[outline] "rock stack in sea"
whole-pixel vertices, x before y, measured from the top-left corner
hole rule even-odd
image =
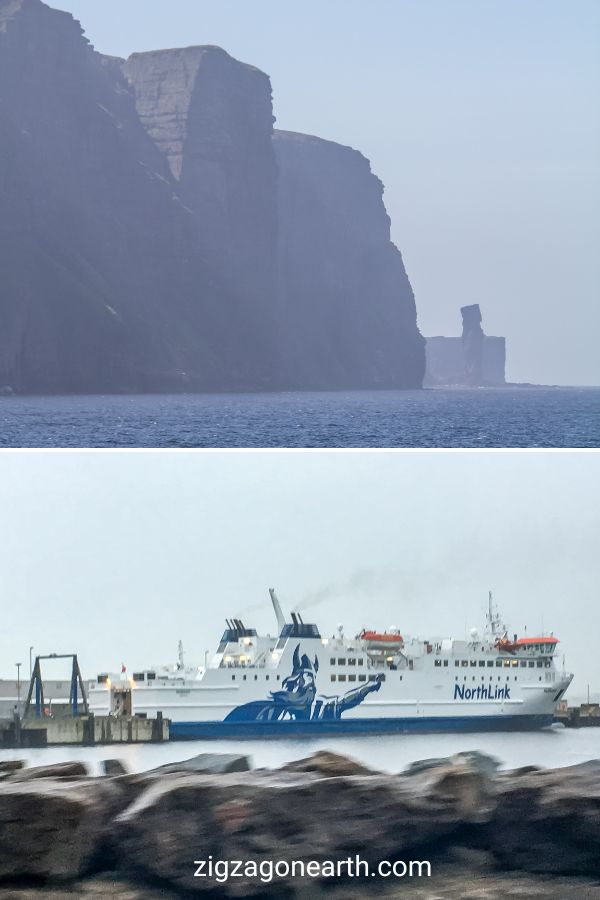
[[[535,884],[539,896],[562,898],[582,891],[600,876],[600,761],[554,770],[534,768],[499,772],[495,760],[474,752],[413,764],[403,775],[382,774],[334,753],[322,752],[275,770],[251,770],[245,756],[210,754],[141,774],[127,774],[113,759],[105,770],[114,774],[91,777],[76,763],[32,769],[4,766],[0,788],[0,898],[52,898],[68,891],[78,896],[186,898],[195,893],[208,896],[312,897],[329,888],[335,897],[368,897],[385,888],[387,896],[441,896],[445,898],[527,896]],[[345,860],[358,856],[374,871],[381,860],[430,861],[432,877],[406,879],[330,877],[296,879],[288,875],[274,876],[272,881],[243,873],[226,881],[194,875],[200,860],[275,862]]]
[[[415,303],[399,252],[391,243],[380,182],[371,174],[367,160],[351,149],[305,136],[274,132],[269,76],[216,47],[204,46],[135,54],[125,61],[96,53],[71,15],[34,0],[0,0],[0,393],[384,387],[420,387],[424,369],[424,343],[417,329]]]

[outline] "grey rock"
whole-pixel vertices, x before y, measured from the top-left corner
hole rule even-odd
[[[500,760],[488,754],[475,750],[470,751],[463,751],[453,755],[449,760],[453,763],[467,766],[471,769],[479,772],[491,778],[495,775],[500,766]]]
[[[128,775],[128,770],[124,762],[118,759],[105,759],[100,761],[100,771],[105,775],[112,776]]]
[[[11,778],[11,782],[24,782],[42,779],[79,779],[88,775],[88,771],[86,765],[80,762],[65,762],[42,766],[23,768],[14,772]]]
[[[414,846],[446,838],[466,822],[479,820],[478,787],[484,779],[477,772],[462,773],[457,765],[452,768],[451,785],[440,777],[434,784],[415,790],[408,780],[381,775],[324,777],[314,772],[255,772],[223,775],[218,777],[176,774],[155,781],[117,820],[113,838],[119,848],[124,877],[139,877],[164,884],[182,891],[192,890],[209,892],[216,888],[212,879],[194,879],[189,859],[258,859],[275,860],[344,859],[356,853],[372,861],[400,856]],[[228,888],[249,895],[265,890],[259,879],[249,876],[238,879]],[[279,889],[293,883],[284,879],[277,882]]]
[[[45,778],[19,783],[10,781],[0,782],[0,881],[19,879],[23,881],[38,879],[72,880],[84,874],[99,850],[106,826],[122,807],[122,798],[110,783],[92,779],[82,782]]]
[[[412,388],[421,386],[425,367],[424,342],[417,329],[415,301],[400,253],[390,239],[390,221],[382,201],[383,183],[371,172],[369,161],[354,149],[307,135],[275,130],[274,143],[279,173],[279,317],[288,378],[292,384],[315,388]]]
[[[333,777],[349,775],[375,775],[380,773],[370,769],[353,759],[330,751],[317,751],[309,757],[291,762],[281,767],[281,771],[300,772],[314,772],[323,777]]]
[[[251,767],[250,760],[246,755],[222,753],[217,754],[211,753],[202,753],[188,759],[164,765],[142,773],[142,777],[175,773],[193,773],[218,775],[228,773],[250,771]]]
[[[539,771],[514,778],[511,773],[502,773],[497,780],[497,803],[493,818],[486,831],[488,845],[502,866],[542,873],[600,876],[600,782],[597,765],[572,766],[571,771],[559,769]]]
[[[4,760],[0,762],[0,774],[11,774],[22,769],[25,764],[23,760]]]

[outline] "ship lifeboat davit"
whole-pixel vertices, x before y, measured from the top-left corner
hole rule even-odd
[[[376,649],[389,650],[398,649],[402,647],[404,643],[403,637],[398,630],[391,630],[387,632],[380,632],[364,629],[358,637],[369,645],[370,648]]]

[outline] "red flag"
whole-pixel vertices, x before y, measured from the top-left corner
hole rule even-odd
[[[126,671],[126,667],[124,663],[122,663],[121,669],[121,673],[125,673]]]

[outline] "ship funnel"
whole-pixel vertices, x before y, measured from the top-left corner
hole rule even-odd
[[[275,614],[279,631],[281,632],[285,626],[285,620],[276,594],[274,589],[270,587],[269,591]]]

